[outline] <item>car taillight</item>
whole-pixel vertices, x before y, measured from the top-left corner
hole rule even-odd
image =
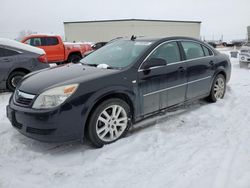
[[[39,62],[46,63],[48,63],[46,56],[47,55],[42,55],[38,57]]]

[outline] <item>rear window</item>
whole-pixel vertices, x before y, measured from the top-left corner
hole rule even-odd
[[[45,37],[43,38],[42,39],[42,45],[44,46],[48,46],[57,45],[59,43],[57,38],[55,37]]]

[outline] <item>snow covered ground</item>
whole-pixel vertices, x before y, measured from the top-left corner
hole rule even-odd
[[[7,188],[38,188],[50,187],[71,188],[77,187],[92,188],[106,187],[111,188],[132,188],[136,187],[145,188],[250,188],[250,182],[250,69],[239,67],[238,59],[232,59],[232,76],[225,98],[214,104],[207,103],[202,100],[184,106],[175,111],[163,114],[143,122],[137,128],[133,128],[127,137],[100,149],[95,149],[79,143],[57,144],[47,144],[32,140],[20,134],[12,127],[5,115],[5,107],[8,102],[10,93],[0,93],[0,187]],[[229,52],[223,49],[223,53]]]

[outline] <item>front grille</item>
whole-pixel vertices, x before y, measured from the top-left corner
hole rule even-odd
[[[29,134],[30,133],[41,135],[48,135],[52,133],[52,132],[56,130],[57,129],[40,129],[29,127],[28,126],[26,130]]]
[[[16,103],[22,106],[30,106],[32,102],[35,97],[35,95],[26,93],[19,90],[17,90],[14,95],[15,103]]]
[[[32,100],[33,99],[27,99],[22,97],[18,97],[16,100],[17,103],[28,106],[29,105],[31,104]]]
[[[250,50],[241,50],[241,53],[250,53]]]

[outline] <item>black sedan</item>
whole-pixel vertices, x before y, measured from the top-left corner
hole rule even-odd
[[[22,77],[31,72],[46,68],[50,67],[48,66],[46,56],[44,51],[38,48],[32,47],[28,45],[15,41],[7,39],[0,38],[0,90],[4,90],[8,89],[12,91],[14,91],[18,83],[22,78]]]
[[[157,113],[162,110],[194,99],[205,98],[213,103],[225,96],[226,84],[230,80],[231,66],[229,58],[199,40],[183,37],[174,37],[158,39],[139,38],[134,37],[130,39],[123,39],[103,47],[92,54],[83,59],[81,64],[67,65],[36,73],[23,79],[13,95],[7,108],[7,115],[13,126],[23,134],[34,139],[50,142],[59,142],[73,140],[82,140],[85,136],[97,147],[114,142],[125,135],[132,124],[144,118]]]

